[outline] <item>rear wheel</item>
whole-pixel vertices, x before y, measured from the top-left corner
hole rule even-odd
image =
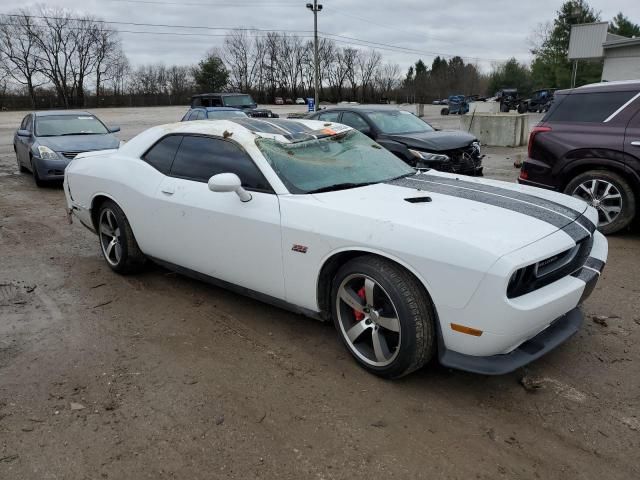
[[[371,373],[388,378],[399,378],[423,366],[435,352],[435,315],[433,305],[426,291],[410,273],[390,261],[373,256],[364,256],[353,259],[340,268],[334,280],[332,291],[332,304],[334,323],[346,347],[361,366]]]
[[[565,193],[581,199],[597,209],[599,218],[598,229],[605,234],[611,234],[619,231],[629,226],[635,215],[636,209],[636,201],[633,191],[627,181],[617,173],[601,170],[592,170],[579,175],[570,182],[565,189]]]
[[[450,114],[449,108],[442,108],[440,112],[443,116],[449,115],[449,112]]]
[[[128,221],[124,213],[118,205],[112,201],[106,201],[100,206],[97,230],[103,256],[107,263],[114,271],[124,274],[133,273],[139,270],[144,264],[146,260],[144,254],[140,251]]]

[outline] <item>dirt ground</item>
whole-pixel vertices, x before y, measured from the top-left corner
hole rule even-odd
[[[640,236],[637,232],[611,237],[609,262],[593,296],[585,303],[586,322],[580,333],[563,346],[522,371],[499,377],[485,377],[446,369],[434,363],[400,381],[384,381],[362,371],[343,348],[333,327],[155,268],[136,276],[125,277],[112,273],[101,258],[96,237],[77,223],[67,225],[61,188],[36,189],[31,175],[16,173],[11,137],[23,114],[1,112],[0,121],[0,479],[210,479],[214,478],[343,479],[367,478],[530,479],[544,478],[625,479],[640,478]],[[124,140],[150,125],[179,119],[185,107],[95,111],[107,122],[121,125]],[[511,162],[521,151],[489,148],[487,175],[512,180],[516,174]]]

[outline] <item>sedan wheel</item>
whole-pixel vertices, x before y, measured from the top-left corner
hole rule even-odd
[[[435,312],[428,294],[420,282],[402,267],[388,260],[375,256],[365,255],[350,260],[339,269],[334,278],[332,292],[332,307],[334,323],[346,347],[360,365],[370,372],[388,378],[398,378],[423,366],[435,352]]]
[[[103,256],[111,268],[116,272],[125,274],[136,272],[145,264],[146,260],[144,254],[140,251],[128,221],[123,211],[118,205],[108,199],[100,206],[97,225],[97,231]]]
[[[569,194],[586,202],[598,210],[598,227],[604,234],[610,234],[618,231],[628,226],[635,215],[635,195],[626,180],[614,172],[604,171],[590,171],[579,175],[570,182],[565,189],[565,193]]]

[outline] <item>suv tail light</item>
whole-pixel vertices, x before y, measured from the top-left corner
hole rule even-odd
[[[533,143],[535,138],[538,133],[542,133],[551,131],[552,129],[550,127],[542,126],[535,126],[530,133],[528,144],[528,157],[532,159],[532,153]]]

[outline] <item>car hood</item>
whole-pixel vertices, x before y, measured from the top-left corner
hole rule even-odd
[[[113,134],[105,134],[101,135],[73,135],[53,137],[38,137],[38,145],[46,146],[57,152],[74,151],[79,151],[77,152],[118,148],[119,141]]]
[[[385,134],[381,137],[399,142],[410,148],[432,151],[447,151],[466,147],[473,142],[477,140],[475,136],[466,132],[453,130],[451,131],[440,131],[398,134]]]
[[[515,251],[556,232],[561,229],[576,242],[588,236],[595,219],[583,216],[588,207],[586,203],[572,197],[535,188],[432,171],[397,180],[358,188],[313,195],[327,207],[355,216],[363,226],[370,222],[371,238],[376,238],[375,226],[392,225],[396,232],[405,231],[419,232],[417,239],[429,232],[429,238],[441,237],[445,244],[468,245],[495,258]],[[406,199],[419,199],[411,202]]]

